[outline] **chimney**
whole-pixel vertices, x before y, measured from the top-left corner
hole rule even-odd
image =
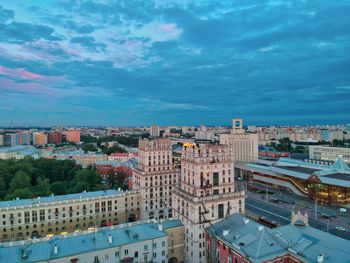
[[[113,243],[113,239],[111,234],[109,234],[108,237],[108,243],[111,244]]]
[[[243,221],[244,225],[248,224],[249,223],[249,219],[245,218],[243,218]]]
[[[158,224],[158,229],[159,231],[163,231],[163,227],[162,224]]]
[[[322,263],[324,260],[324,256],[325,255],[322,254],[318,255],[317,260],[318,263]]]
[[[53,251],[53,252],[56,256],[58,253],[58,248],[57,244],[54,244]]]

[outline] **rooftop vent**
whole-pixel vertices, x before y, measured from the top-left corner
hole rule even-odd
[[[230,230],[223,230],[223,236],[227,236],[230,232]]]
[[[113,239],[111,234],[109,234],[108,237],[108,243],[111,244],[113,243]]]
[[[27,251],[25,250],[26,249],[22,250],[22,259],[27,259],[28,257]]]
[[[243,218],[243,222],[245,225],[249,223],[249,219],[245,218]]]
[[[158,224],[158,229],[159,231],[163,231],[163,225],[162,224]]]
[[[56,256],[58,253],[58,248],[57,244],[54,244],[53,251],[53,252]]]
[[[318,255],[317,260],[318,263],[322,263],[324,260],[324,256],[325,255],[322,254]]]
[[[259,232],[264,230],[264,226],[258,226],[258,230]]]

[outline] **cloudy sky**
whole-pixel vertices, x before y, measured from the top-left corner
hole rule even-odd
[[[156,123],[163,125],[178,124],[229,124],[231,118],[238,116],[244,118],[247,124],[269,124],[350,123],[350,0],[319,1],[297,0],[247,0],[243,1],[159,0],[93,0],[89,1],[69,0],[52,1],[0,0],[0,126],[10,125],[11,119],[17,125],[145,125]]]

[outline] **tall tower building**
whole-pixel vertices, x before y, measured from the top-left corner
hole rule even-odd
[[[160,137],[160,127],[157,125],[152,125],[150,128],[150,136],[156,138],[156,137]]]
[[[172,153],[172,147],[170,142],[168,139],[160,138],[155,139],[139,139],[139,162],[138,166],[134,171],[134,182],[133,189],[140,191],[141,197],[141,219],[154,219],[171,218],[173,214],[172,207],[172,193],[174,185],[178,182],[178,174],[177,170],[173,168]]]
[[[255,162],[258,158],[258,135],[254,133],[248,133],[244,131],[242,119],[233,119],[232,124],[232,128],[231,133],[227,134],[220,134],[220,144],[224,144],[228,146],[231,153],[234,161],[249,162]]]
[[[226,216],[239,212],[244,213],[244,192],[235,189],[233,172],[234,172],[233,160],[227,146],[223,145],[205,144],[201,144],[197,145],[188,143],[183,146],[182,153],[180,184],[174,189],[173,196],[173,204],[174,216],[180,219],[183,223],[185,227],[185,262],[202,263],[207,263],[207,247],[205,235],[205,229],[212,224],[221,220]]]

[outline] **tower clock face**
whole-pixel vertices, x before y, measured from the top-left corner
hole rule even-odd
[[[236,127],[240,127],[240,121],[236,121],[235,124]]]

